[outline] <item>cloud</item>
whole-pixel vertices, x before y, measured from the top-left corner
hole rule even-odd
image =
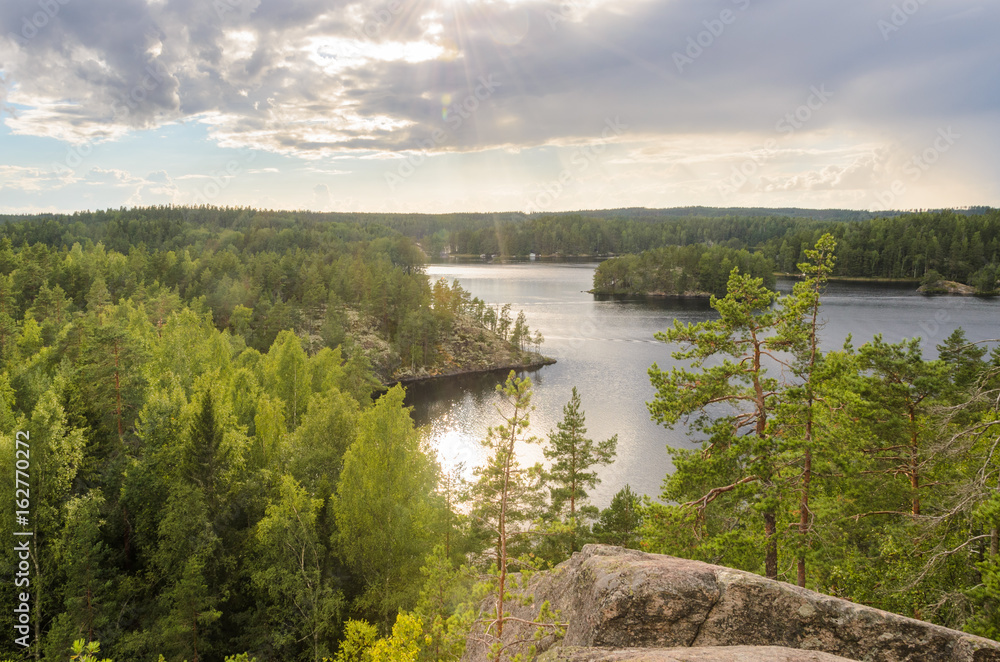
[[[59,174],[37,167],[6,165],[0,165],[0,190],[31,192],[37,192],[65,186],[73,180],[64,174]]]
[[[330,209],[333,203],[331,193],[329,187],[325,184],[319,184],[313,187],[314,194],[312,200],[309,205],[309,209],[316,211],[326,211]]]
[[[879,175],[879,160],[877,154],[865,154],[859,156],[851,163],[844,165],[828,165],[816,170],[809,170],[789,176],[762,176],[757,186],[758,191],[768,193],[782,191],[850,190],[865,191],[880,184],[882,179]]]
[[[1000,8],[961,0],[942,6],[924,5],[888,44],[877,27],[885,8],[855,0],[834,6],[772,1],[580,3],[573,9],[550,2],[436,3],[425,0],[393,13],[384,5],[365,2],[222,0],[213,4],[194,0],[97,0],[67,3],[27,40],[23,23],[39,10],[35,1],[14,0],[0,10],[0,33],[8,34],[2,62],[15,88],[6,95],[27,108],[17,122],[7,122],[16,132],[59,137],[116,138],[123,131],[186,118],[207,123],[218,141],[289,153],[400,149],[428,140],[436,129],[448,134],[434,149],[463,150],[539,144],[592,134],[594,123],[612,114],[627,117],[641,130],[659,133],[761,129],[770,126],[783,109],[800,103],[811,85],[825,83],[836,91],[837,112],[817,122],[816,128],[855,117],[879,124],[901,113],[937,115],[997,109],[997,86],[969,84],[994,80],[997,46],[987,26],[1000,18]],[[492,77],[498,86],[484,94],[480,77]],[[674,54],[698,56],[680,68]],[[718,16],[730,11],[731,23],[723,26]],[[689,49],[699,39],[708,46]]]
[[[263,150],[307,160],[312,164],[346,157],[367,161],[416,152],[537,154],[540,147],[562,150],[601,143],[606,120],[618,117],[629,129],[615,141],[627,145],[605,164],[655,177],[659,166],[697,192],[710,191],[731,166],[772,138],[780,143],[747,192],[855,191],[885,183],[894,162],[923,147],[927,134],[946,124],[977,127],[980,136],[963,144],[975,161],[988,162],[985,145],[995,145],[1000,86],[996,86],[1000,49],[993,28],[1000,20],[1000,4],[963,0],[925,4],[888,34],[881,22],[894,20],[891,5],[850,0],[834,4],[778,0],[574,0],[570,2],[531,0],[385,2],[381,0],[51,0],[56,10],[39,18],[39,0],[8,0],[0,5],[0,114],[13,134],[48,137],[74,144],[122,141],[131,132],[174,123],[199,124],[219,147]],[[154,195],[152,175],[125,182],[105,172],[88,174],[88,181],[140,187],[140,196]],[[791,140],[776,129],[778,121],[805,107],[810,114]],[[832,93],[818,109],[807,105],[817,85]],[[28,186],[34,175],[20,174],[19,185]],[[190,172],[175,174],[174,181],[196,177]]]
[[[121,186],[134,184],[142,180],[123,170],[117,169],[106,169],[98,167],[93,167],[83,177],[84,182],[91,185],[108,186]]]

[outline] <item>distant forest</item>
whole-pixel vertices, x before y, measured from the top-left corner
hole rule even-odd
[[[76,213],[72,215],[0,216],[0,236],[8,236],[14,244],[42,242],[50,246],[69,246],[83,238],[102,242],[106,248],[126,253],[131,245],[144,244],[147,249],[174,249],[207,239],[208,232],[219,231],[218,246],[266,243],[269,250],[281,252],[288,248],[292,223],[307,223],[313,228],[331,224],[340,240],[404,236],[416,241],[431,260],[445,253],[474,256],[604,256],[637,253],[662,246],[715,245],[758,253],[773,261],[777,272],[791,273],[822,234],[829,233],[838,241],[838,260],[833,277],[921,279],[932,269],[947,279],[970,284],[994,274],[1000,261],[1000,210],[982,207],[958,211],[947,210],[877,216],[869,212],[838,210],[796,210],[684,208],[669,210],[630,209],[537,215],[511,214],[362,214],[295,212],[265,212],[248,209],[194,209],[159,207]],[[269,228],[244,236],[252,224],[268,219]],[[411,262],[423,257],[411,255],[405,258]]]

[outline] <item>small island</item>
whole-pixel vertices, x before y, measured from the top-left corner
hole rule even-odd
[[[971,277],[969,284],[947,279],[934,269],[928,271],[918,288],[918,292],[929,295],[978,296],[994,296],[998,294],[997,280],[997,269],[991,265],[989,265]]]
[[[764,279],[765,286],[772,289],[775,284],[775,269],[773,261],[760,254],[720,245],[710,246],[695,244],[686,246],[669,246],[648,250],[635,255],[625,255],[609,259],[601,263],[595,270],[592,293],[606,295],[635,295],[661,297],[702,298],[725,295],[728,276],[735,266],[741,271]]]

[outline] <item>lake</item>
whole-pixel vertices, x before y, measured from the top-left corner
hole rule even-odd
[[[433,279],[457,280],[472,294],[489,303],[512,304],[513,314],[522,309],[532,330],[539,329],[545,338],[541,353],[556,359],[558,363],[525,373],[532,379],[534,391],[530,433],[543,437],[562,419],[562,409],[576,385],[587,417],[588,437],[597,441],[618,434],[618,453],[615,463],[598,471],[603,481],[591,495],[594,503],[603,508],[625,483],[638,493],[658,497],[663,478],[672,467],[665,447],[690,447],[693,443],[680,423],[673,431],[653,424],[645,404],[654,396],[646,371],[656,361],[662,369],[674,364],[670,347],[652,337],[678,320],[685,323],[702,321],[716,315],[705,300],[616,300],[588,294],[597,262],[575,263],[532,262],[507,264],[430,264],[425,271]],[[915,292],[913,285],[831,283],[822,300],[822,343],[825,349],[839,348],[850,333],[856,347],[880,332],[887,342],[921,336],[926,357],[937,357],[935,346],[961,325],[970,341],[1000,337],[1000,300],[963,297],[928,297]],[[496,385],[505,379],[504,373],[453,378],[412,385],[406,398],[418,425],[425,425],[445,467],[464,461],[467,472],[485,458],[479,444],[489,426],[498,424]],[[529,444],[519,451],[524,465],[544,460],[539,446]],[[793,281],[779,279],[778,290],[789,292]]]

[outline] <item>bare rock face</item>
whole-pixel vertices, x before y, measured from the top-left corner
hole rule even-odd
[[[617,650],[590,648],[570,648],[558,647],[541,656],[538,662],[845,662],[846,658],[819,652],[767,646],[731,646],[723,647],[672,648],[668,649],[638,648]]]
[[[528,589],[534,604],[514,608],[513,616],[532,620],[545,600],[569,623],[563,641],[542,640],[537,647],[546,654],[539,659],[554,662],[640,661],[655,662],[775,661],[788,662],[850,660],[868,662],[1000,662],[1000,643],[859,605],[749,573],[693,561],[600,545],[589,545],[552,571],[535,576]],[[469,640],[464,662],[486,662],[486,648],[473,635]],[[505,641],[531,637],[532,630],[510,621],[505,628]]]

